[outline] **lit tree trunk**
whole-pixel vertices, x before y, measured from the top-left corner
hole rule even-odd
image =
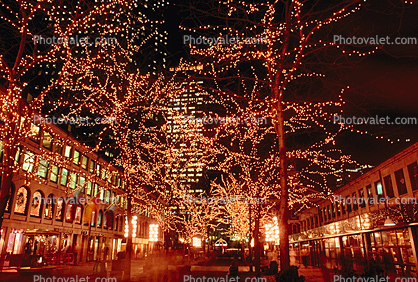
[[[127,197],[127,206],[128,234],[126,247],[125,268],[125,276],[128,282],[129,280],[130,282],[131,273],[131,269],[132,249],[132,224],[132,198],[130,192]]]
[[[10,82],[6,97],[10,99],[9,104],[14,100],[17,105],[17,109],[13,112],[8,112],[6,115],[6,119],[4,122],[4,128],[10,127],[5,136],[2,136],[3,154],[3,159],[1,164],[2,168],[1,176],[0,180],[1,184],[0,193],[0,229],[1,229],[5,211],[11,190],[13,177],[16,167],[15,162],[15,158],[18,148],[17,140],[19,140],[22,129],[26,124],[26,122],[20,123],[22,108],[22,100],[15,100],[15,95],[22,95],[20,90],[17,94],[13,94],[11,89],[18,87],[12,82]]]
[[[252,238],[252,233],[251,226],[252,222],[251,213],[252,209],[251,208],[251,204],[249,204],[249,240],[248,244],[249,252],[249,256],[250,272],[254,271],[253,270],[252,261],[252,248],[251,244]]]
[[[5,210],[7,205],[7,201],[8,201],[12,183],[13,174],[10,172],[4,172],[2,176],[1,182],[0,199],[0,230],[2,225]]]
[[[261,273],[261,268],[260,264],[261,260],[260,248],[259,231],[259,220],[260,222],[259,215],[259,211],[258,211],[255,217],[254,239],[255,253],[255,271],[256,277],[260,277]]]
[[[280,182],[280,198],[278,210],[278,216],[280,247],[280,269],[285,270],[290,268],[289,235],[289,228],[288,224],[289,214],[289,208],[288,203],[289,197],[289,193],[287,185],[287,162],[286,158],[285,135],[284,118],[282,100],[282,91],[279,91],[278,84],[276,84],[273,90],[277,102],[274,107],[276,120],[274,126],[278,138],[279,146],[279,160]]]
[[[244,241],[245,240],[241,239],[241,260],[244,261],[245,261],[245,248]]]

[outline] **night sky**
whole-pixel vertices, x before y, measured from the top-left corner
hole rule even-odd
[[[370,116],[389,117],[393,120],[397,117],[413,117],[418,118],[418,45],[385,45],[374,54],[369,55],[349,68],[340,70],[340,84],[350,85],[350,90],[344,96],[347,102],[344,108],[346,116],[366,117]],[[346,36],[389,36],[393,38],[400,36],[408,37],[413,36],[418,37],[418,7],[385,1],[369,1],[369,5],[346,21],[340,21],[328,35],[341,33]],[[339,141],[340,147],[347,153],[352,154],[353,158],[362,163],[376,165],[418,141],[418,125],[375,125],[357,127],[376,134],[384,136],[393,140],[402,140],[393,144],[385,140],[378,140],[374,137],[346,132],[340,136]],[[183,16],[187,16],[187,6],[189,1],[178,1],[167,10],[165,15],[169,32],[168,48],[173,62],[178,62],[181,57],[187,57],[187,46],[183,46],[182,35],[178,28]],[[409,143],[404,141],[410,139]]]

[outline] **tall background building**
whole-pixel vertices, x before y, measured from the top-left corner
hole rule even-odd
[[[196,116],[200,113],[199,108],[204,105],[204,93],[200,88],[204,81],[189,81],[185,80],[178,86],[179,94],[171,99],[168,104],[167,121],[167,135],[174,145],[174,151],[178,154],[179,162],[172,164],[168,171],[169,179],[176,181],[179,189],[189,195],[194,196],[206,192],[208,185],[201,159],[203,155],[203,151],[199,144],[198,140],[203,137],[204,131],[204,125]],[[175,211],[184,208],[176,205],[171,207]],[[174,67],[170,69],[174,72]],[[185,72],[190,70],[181,70]],[[174,191],[168,191],[169,194]]]

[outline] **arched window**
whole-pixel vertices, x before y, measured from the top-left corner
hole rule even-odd
[[[55,219],[62,222],[65,209],[65,205],[64,200],[63,198],[59,198],[57,202],[56,215]]]
[[[75,209],[76,203],[75,205],[75,200],[76,199],[72,198],[68,201],[67,206],[67,208],[65,212],[65,221],[69,222],[73,222],[74,221]]]
[[[97,227],[98,227],[100,228],[102,224],[103,213],[102,210],[99,210],[97,221]]]
[[[28,199],[29,194],[27,188],[22,186],[17,190],[16,197],[16,201],[14,211],[14,213],[19,214],[25,215],[27,213]]]
[[[74,202],[70,200],[70,201],[67,206],[66,212],[66,216],[65,217],[67,222],[71,223],[72,221],[73,223],[75,212],[75,206]]]
[[[53,215],[54,205],[54,196],[51,194],[49,194],[47,198],[44,213],[44,218],[47,219],[52,219]]]
[[[83,210],[81,205],[77,205],[75,212],[75,223],[77,224],[81,224],[82,220],[82,214]]]
[[[33,192],[32,203],[30,212],[30,216],[36,217],[40,217],[41,215],[43,202],[44,200],[43,194],[40,190]]]

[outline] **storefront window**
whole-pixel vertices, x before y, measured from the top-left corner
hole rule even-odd
[[[328,239],[324,239],[324,246],[325,256],[326,260],[322,262],[326,267],[331,268],[336,268],[334,267],[340,268],[340,259],[341,255],[340,248],[339,238],[330,238]]]
[[[369,245],[369,256],[375,260],[380,266],[384,270],[389,273],[396,274],[403,277],[416,277],[415,257],[414,257],[411,245],[409,229],[406,228],[402,229],[390,230],[371,233],[367,239],[370,240]]]
[[[22,229],[12,229],[10,234],[9,235],[6,252],[10,254],[22,254],[23,252],[23,247],[24,241],[23,243],[24,233],[23,235],[24,230]]]

